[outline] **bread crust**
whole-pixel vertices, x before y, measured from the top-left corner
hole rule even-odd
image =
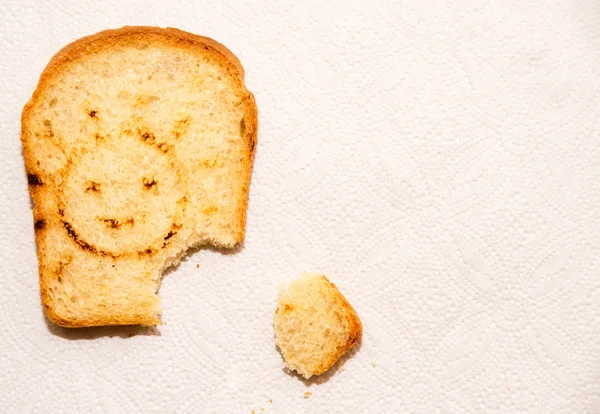
[[[244,70],[238,58],[227,48],[213,39],[189,33],[178,29],[143,26],[128,26],[117,29],[111,29],[81,38],[67,45],[54,55],[40,76],[37,86],[30,99],[24,107],[21,118],[21,138],[30,194],[34,203],[33,213],[36,243],[38,252],[40,288],[42,304],[47,317],[55,324],[65,327],[82,327],[112,325],[128,325],[132,324],[151,325],[161,324],[158,315],[141,313],[135,314],[110,313],[92,318],[66,318],[58,314],[52,305],[49,294],[47,277],[51,272],[46,253],[47,249],[46,241],[43,235],[48,219],[41,209],[41,201],[44,196],[44,185],[49,178],[37,169],[33,155],[34,149],[29,141],[30,121],[32,110],[43,97],[51,80],[61,72],[66,66],[100,50],[106,50],[118,45],[124,45],[141,41],[185,49],[194,53],[209,53],[218,60],[230,74],[244,94],[245,116],[244,140],[246,141],[248,154],[243,169],[245,174],[244,181],[249,186],[257,139],[258,121],[258,114],[254,96],[244,86]],[[235,243],[242,243],[245,235],[246,214],[248,199],[248,188],[245,188],[238,210],[235,228]]]
[[[327,360],[322,361],[321,365],[315,370],[314,375],[320,375],[328,370],[344,355],[352,349],[362,336],[362,324],[355,310],[335,285],[323,275],[320,276],[330,285],[332,295],[336,296],[336,301],[338,301],[345,312],[349,326],[348,332],[349,332],[348,340],[343,347],[337,349],[335,353]]]

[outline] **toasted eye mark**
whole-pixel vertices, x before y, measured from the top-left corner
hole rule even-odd
[[[97,117],[97,113],[99,113],[95,110],[92,110],[88,112],[88,114],[91,118],[95,118]]]
[[[103,221],[107,227],[112,228],[117,228],[121,225],[120,224],[117,219],[101,219],[101,221]]]
[[[122,227],[120,226],[128,226],[132,227],[134,225],[135,221],[133,217],[126,218],[125,220],[120,220],[112,218],[102,218],[98,217],[97,219],[105,224],[107,228],[118,229]]]
[[[86,192],[100,192],[101,185],[98,183],[93,181],[89,181],[87,185]]]
[[[165,153],[169,152],[172,147],[172,146],[168,145],[170,144],[164,143],[160,143],[158,146],[159,150],[160,150],[164,153]]]
[[[142,135],[142,137],[143,141],[151,145],[155,143],[156,140],[154,134],[150,132],[144,132]]]
[[[27,174],[28,184],[31,186],[43,186],[44,184],[39,176],[40,175],[28,173],[30,174]]]
[[[155,179],[151,179],[144,177],[143,177],[142,181],[145,188],[145,189],[149,189],[148,190],[157,185],[157,181]]]

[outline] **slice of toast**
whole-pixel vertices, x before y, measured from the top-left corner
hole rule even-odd
[[[307,379],[314,375],[320,375],[331,367],[360,340],[362,333],[362,324],[356,312],[334,284],[329,281],[325,276],[306,274],[299,279],[290,284],[288,288],[280,293],[277,307],[274,317],[274,327],[277,344],[290,370],[295,370]]]
[[[149,325],[160,324],[160,304],[157,292],[164,269],[178,262],[189,247],[207,244],[228,249],[243,241],[249,185],[257,132],[257,111],[254,98],[243,83],[244,73],[239,61],[228,49],[213,40],[174,29],[147,27],[126,27],[106,31],[75,41],[54,56],[42,74],[35,92],[23,110],[21,138],[30,192],[35,205],[33,212],[38,255],[42,303],[48,318],[58,325],[69,327],[135,324]]]

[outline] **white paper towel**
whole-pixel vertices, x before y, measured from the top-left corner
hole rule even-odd
[[[3,102],[1,119],[2,234],[0,292],[0,412],[140,412],[299,413],[303,412],[510,413],[600,413],[600,88],[600,7],[598,1],[410,0],[384,2],[314,1],[256,2],[40,1],[5,0],[0,4],[2,57],[0,70]],[[65,44],[81,36],[128,24],[172,26],[214,38],[228,46],[244,63],[248,88],[255,94],[261,119],[244,248],[230,255],[203,248],[166,275],[161,291],[165,325],[155,330],[130,328],[70,331],[48,325],[40,305],[31,211],[19,141],[20,113],[48,59]],[[278,287],[305,271],[325,273],[356,308],[365,326],[361,347],[323,377],[307,382],[285,372],[275,347],[271,325]]]

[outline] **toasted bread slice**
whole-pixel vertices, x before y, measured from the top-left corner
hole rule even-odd
[[[331,367],[360,340],[362,333],[362,324],[356,312],[334,284],[329,281],[325,276],[305,274],[299,279],[290,284],[288,288],[280,294],[274,317],[274,327],[277,344],[290,370],[295,370],[307,379],[314,375],[320,375]]]
[[[38,255],[42,303],[48,318],[58,325],[69,327],[131,324],[160,325],[160,304],[157,292],[164,269],[178,262],[189,247],[206,244],[230,248],[243,241],[248,193],[257,129],[257,111],[254,99],[243,83],[243,70],[237,58],[223,46],[213,40],[177,30],[148,27],[127,27],[106,31],[75,41],[55,55],[42,74],[38,86],[22,113],[22,143],[30,191],[35,205],[33,213]]]

